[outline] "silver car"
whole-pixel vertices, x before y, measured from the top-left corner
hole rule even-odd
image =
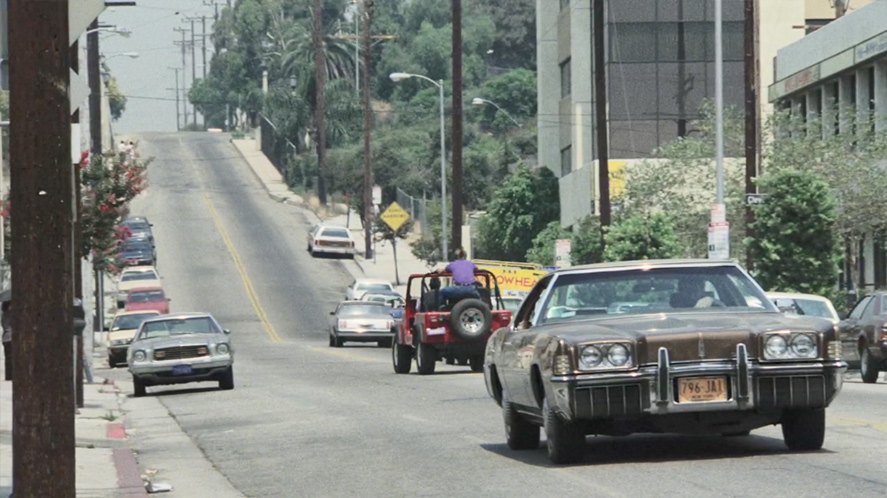
[[[341,347],[345,341],[358,342],[376,342],[379,347],[390,347],[395,333],[395,320],[391,315],[392,308],[383,302],[365,301],[345,301],[339,304],[335,311],[330,312],[331,318],[329,337],[329,347]]]
[[[230,331],[222,328],[210,313],[182,313],[144,320],[127,352],[127,360],[133,379],[135,397],[145,396],[147,386],[185,383],[203,381],[218,381],[220,389],[227,390],[234,389],[233,368],[233,350],[229,337]]]

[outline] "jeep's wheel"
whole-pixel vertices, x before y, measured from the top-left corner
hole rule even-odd
[[[584,432],[579,424],[562,419],[550,406],[547,398],[543,403],[544,428],[547,440],[547,448],[549,459],[556,464],[566,464],[578,462],[583,458],[585,442]]]
[[[436,356],[437,352],[434,348],[427,344],[419,342],[416,347],[416,356],[417,370],[419,374],[424,375],[431,374],[435,372]]]
[[[522,418],[522,417],[503,393],[502,410],[508,446],[513,450],[526,450],[538,448],[540,439],[540,428]]]
[[[860,371],[862,379],[864,383],[876,383],[878,379],[879,373],[878,367],[873,360],[869,352],[867,347],[863,345],[860,352]]]
[[[142,397],[146,395],[146,387],[143,381],[134,375],[132,379],[134,390],[134,397]]]
[[[396,340],[392,340],[392,360],[394,372],[398,374],[405,374],[409,373],[411,368],[412,354],[411,347],[399,344]]]
[[[790,450],[817,450],[821,448],[824,440],[825,426],[825,409],[788,410],[784,411],[781,425],[785,444]]]
[[[482,372],[484,364],[484,356],[479,354],[477,355],[473,355],[469,357],[469,364],[472,372]]]
[[[472,298],[470,299],[464,299],[452,307],[450,319],[452,328],[455,334],[464,340],[474,341],[478,339],[491,330],[492,316],[489,308],[482,300]]]

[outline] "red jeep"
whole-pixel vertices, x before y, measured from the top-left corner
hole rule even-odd
[[[486,341],[493,331],[510,323],[512,313],[504,307],[495,276],[487,270],[475,270],[476,283],[474,287],[461,292],[462,296],[449,300],[443,299],[440,291],[451,282],[451,273],[445,271],[411,275],[407,285],[406,304],[402,321],[392,344],[392,357],[394,372],[401,374],[410,373],[412,358],[416,358],[418,374],[433,374],[437,360],[444,360],[448,364],[470,365],[472,371],[482,372]],[[433,289],[431,283],[436,278],[440,283],[440,290]]]

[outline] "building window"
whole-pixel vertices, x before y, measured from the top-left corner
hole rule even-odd
[[[560,0],[560,9],[563,10],[569,8],[571,1],[569,0]]]
[[[569,175],[572,171],[572,146],[567,146],[561,150],[560,154],[561,170],[561,177]]]
[[[561,98],[565,98],[571,96],[571,60],[572,59],[568,58],[560,64],[561,93]]]

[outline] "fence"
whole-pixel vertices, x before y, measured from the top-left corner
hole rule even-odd
[[[428,203],[427,199],[414,197],[406,193],[398,187],[396,190],[396,202],[409,213],[417,228],[419,229],[423,237],[427,237],[431,236],[431,231],[427,219]]]
[[[279,132],[278,127],[263,115],[260,114],[260,122],[261,150],[278,170],[284,178],[289,179],[291,175],[288,169],[289,158],[293,157],[297,151],[296,146]]]

